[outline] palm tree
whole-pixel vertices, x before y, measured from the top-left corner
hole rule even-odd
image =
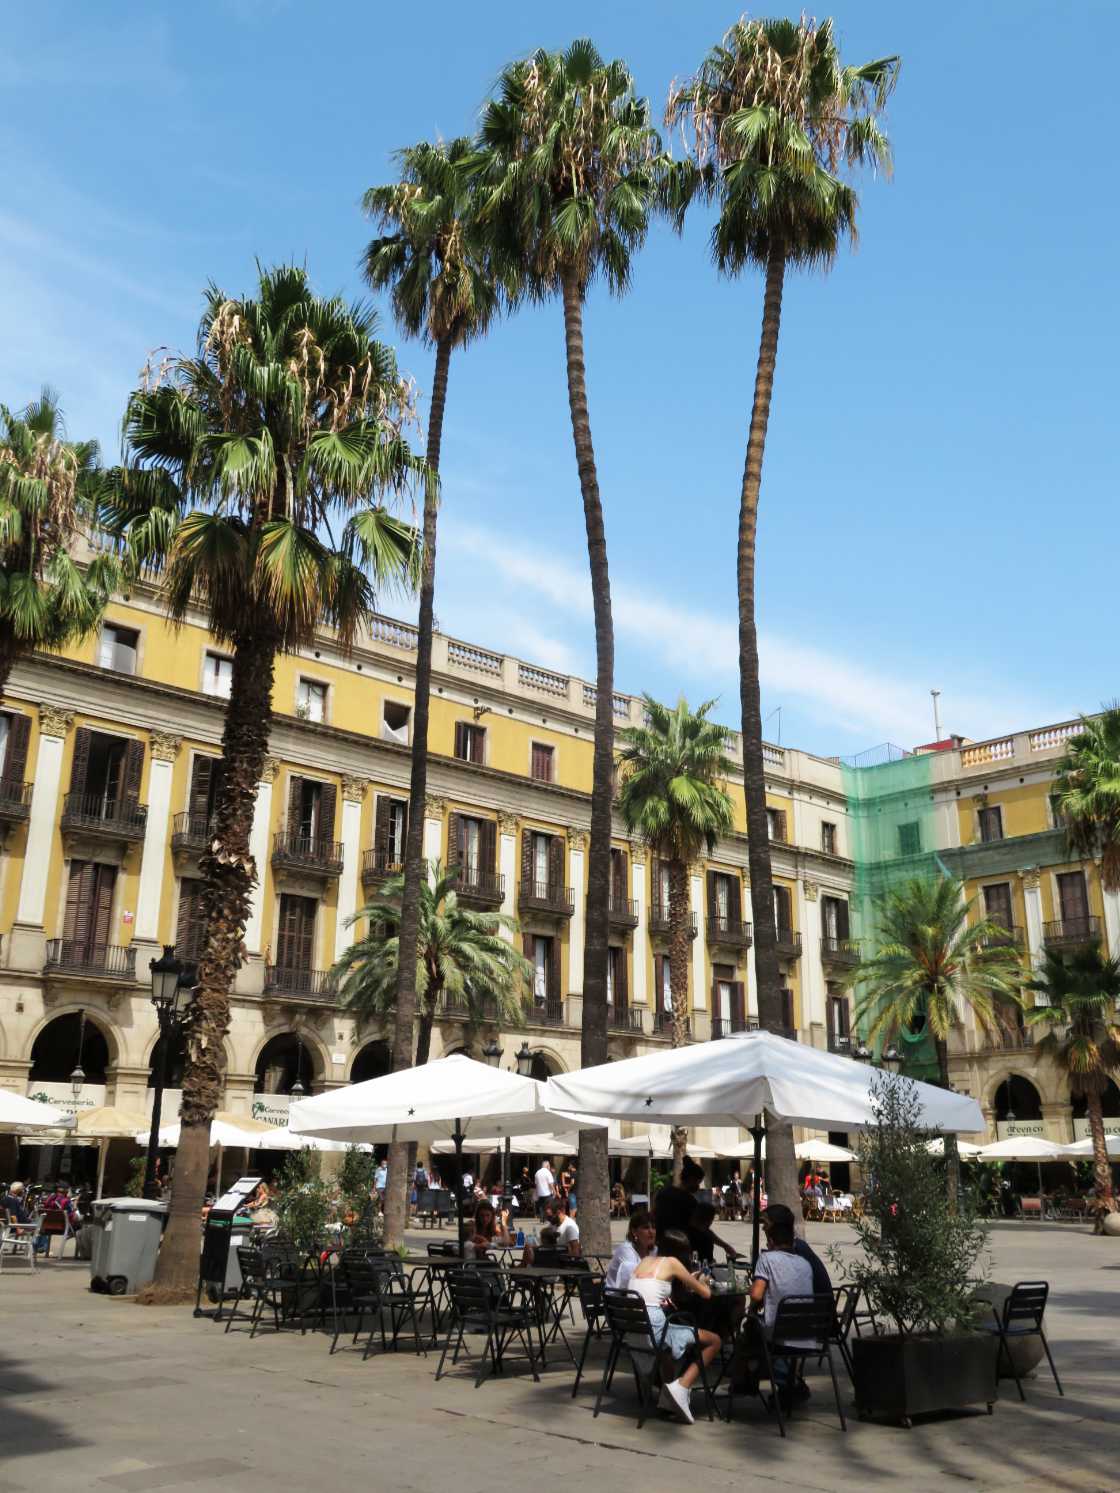
[[[1094,1184],[1101,1214],[1116,1208],[1102,1112],[1102,1096],[1111,1078],[1120,1071],[1120,1025],[1115,1018],[1120,997],[1120,960],[1106,957],[1096,948],[1087,948],[1066,957],[1048,949],[1038,973],[1025,987],[1040,994],[1043,1001],[1025,1013],[1029,1024],[1047,1023],[1053,1028],[1036,1043],[1036,1050],[1067,1075],[1071,1094],[1085,1097],[1094,1157]]]
[[[94,520],[99,454],[96,442],[68,442],[56,394],[44,387],[39,398],[17,414],[0,404],[0,699],[4,694],[14,661],[37,648],[57,648],[80,639],[96,627],[119,578],[114,557],[99,553],[83,564],[74,554],[79,541],[88,536]]]
[[[197,1222],[206,1176],[209,1127],[223,1085],[222,1058],[232,981],[244,958],[243,936],[258,872],[248,843],[273,714],[272,687],[277,656],[303,648],[325,626],[342,649],[349,647],[375,607],[378,587],[412,580],[416,564],[416,535],[375,496],[425,472],[399,435],[405,395],[391,350],[374,339],[375,317],[367,308],[315,296],[302,268],[261,269],[257,298],[233,298],[211,285],[206,294],[195,357],[173,356],[130,398],[124,426],[129,458],[105,500],[105,522],[121,539],[131,563],[160,573],[165,607],[175,621],[202,605],[212,633],[232,648],[232,678],[223,731],[223,770],[210,843],[200,859],[205,936],[198,966],[182,1098],[182,1126],[170,1210],[156,1284],[171,1291],[192,1289],[197,1275]]]
[[[439,467],[451,352],[485,333],[498,307],[498,294],[476,219],[476,179],[462,169],[473,156],[472,141],[460,137],[448,145],[423,143],[398,152],[399,181],[367,190],[363,207],[383,232],[367,246],[364,265],[367,282],[375,289],[389,289],[395,317],[402,330],[436,349],[427,444],[427,464],[433,476],[425,490],[410,785],[411,812],[406,837],[400,938],[406,950],[418,949],[421,897],[425,879],[422,808],[426,795],[429,708],[434,619],[435,566],[439,493],[434,479]],[[417,994],[415,957],[407,957],[399,967],[400,989],[396,992],[393,1068],[407,1067],[411,1057]],[[404,1230],[411,1166],[404,1165],[403,1147],[390,1160],[385,1213],[388,1240],[398,1243]]]
[[[966,900],[963,883],[949,876],[911,878],[875,897],[877,951],[851,971],[850,982],[864,987],[855,1007],[857,1023],[871,1039],[889,1045],[904,1032],[916,1033],[926,1027],[933,1038],[941,1086],[950,1087],[948,1038],[968,1008],[984,1031],[999,1030],[1006,1016],[1020,1006],[1023,977],[1020,956],[1003,927],[977,914],[976,899]],[[956,1198],[959,1181],[959,1155],[954,1135],[945,1136],[950,1198]]]
[[[482,169],[490,193],[483,215],[490,224],[497,260],[509,267],[526,294],[539,299],[559,293],[563,303],[568,400],[584,513],[591,577],[596,649],[596,703],[580,1058],[586,1067],[607,1060],[606,980],[614,752],[614,644],[606,538],[588,407],[583,338],[583,307],[589,286],[600,273],[614,293],[623,294],[630,281],[632,256],[646,236],[662,162],[660,139],[651,125],[648,102],[635,96],[631,75],[621,60],[605,61],[589,40],[576,40],[564,52],[539,51],[506,67],[481,122]],[[609,1248],[609,1184],[605,1131],[581,1133],[581,1218],[588,1250]]]
[[[473,912],[460,903],[455,887],[457,872],[445,873],[437,863],[433,882],[422,880],[419,903],[419,932],[415,976],[416,1003],[419,1016],[415,1052],[409,1056],[417,1067],[428,1062],[433,1023],[443,996],[451,997],[464,1014],[471,1033],[487,1022],[520,1025],[524,1020],[525,997],[533,967],[501,932],[516,932],[516,921],[502,914]],[[378,896],[349,919],[349,927],[365,920],[369,931],[351,945],[336,964],[342,1002],[362,1021],[383,1020],[394,1016],[399,998],[400,931],[407,875],[396,875],[386,880]]]
[[[1099,856],[1101,881],[1105,891],[1120,891],[1120,703],[1115,702],[1096,717],[1082,717],[1082,730],[1067,740],[1065,754],[1057,773],[1055,785],[1059,808],[1071,849],[1077,856],[1092,860]]]
[[[720,836],[733,827],[733,806],[724,785],[732,766],[725,753],[726,729],[707,719],[716,702],[710,699],[692,712],[682,695],[673,711],[645,694],[643,726],[626,728],[619,733],[622,774],[619,809],[631,833],[637,833],[660,859],[669,864],[669,969],[673,1013],[672,1046],[684,1046],[688,1039],[688,973],[690,940],[689,865],[706,850],[710,856]],[[674,1177],[678,1180],[688,1132],[677,1126],[673,1132]]]
[[[691,131],[691,163],[682,163],[667,177],[666,203],[678,227],[691,200],[698,195],[717,202],[719,215],[712,233],[712,255],[720,271],[732,277],[749,265],[765,271],[763,319],[739,508],[737,563],[740,681],[745,795],[760,1024],[779,1031],[783,1021],[767,828],[755,592],[757,526],[764,452],[775,370],[786,268],[828,268],[845,236],[855,239],[857,196],[839,170],[866,162],[890,169],[890,148],[877,120],[896,81],[900,60],[888,56],[857,67],[843,67],[829,19],[818,24],[804,17],[798,22],[782,19],[739,20],[709,54],[694,77],[670,93],[666,119]],[[768,1181],[783,1201],[796,1205],[796,1171],[791,1130],[782,1126],[768,1143]]]

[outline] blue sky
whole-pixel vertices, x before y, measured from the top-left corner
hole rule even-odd
[[[862,183],[861,244],[828,275],[790,278],[762,496],[759,590],[767,735],[823,753],[856,751],[887,738],[908,746],[932,736],[928,689],[940,687],[945,727],[978,738],[1090,711],[1115,693],[1117,214],[1108,141],[1118,48],[1114,6],[1104,2],[907,6],[851,0],[834,12],[848,59],[900,52],[903,74],[887,118],[897,157],[894,180]],[[96,435],[113,456],[122,404],[151,349],[190,347],[205,282],[247,290],[255,261],[305,260],[319,289],[361,294],[357,262],[369,232],[357,206],[365,186],[391,179],[390,153],[401,144],[469,131],[501,65],[513,56],[589,33],[604,53],[624,56],[660,115],[669,81],[691,72],[739,11],[726,4],[570,0],[563,6],[433,4],[411,12],[341,0],[321,9],[286,0],[197,0],[191,5],[65,2],[10,13],[0,63],[0,139],[6,171],[0,223],[0,401],[20,406],[46,381],[60,391],[72,435]],[[736,512],[762,300],[758,277],[720,281],[707,259],[707,223],[698,215],[680,239],[655,228],[624,301],[592,293],[585,324],[592,419],[606,513],[616,613],[618,687],[721,699],[720,718],[737,723],[734,566]],[[567,418],[561,312],[555,304],[522,312],[453,364],[444,445],[444,529],[436,613],[445,630],[564,669],[592,673],[593,649],[580,500]],[[399,339],[388,318],[382,327],[423,394],[431,356]]]

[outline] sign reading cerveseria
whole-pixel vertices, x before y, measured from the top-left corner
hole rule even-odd
[[[258,1093],[253,1095],[250,1114],[253,1119],[280,1128],[288,1126],[290,1097],[286,1094],[270,1094]]]
[[[84,1083],[76,1099],[68,1082],[45,1082],[35,1081],[28,1084],[27,1098],[49,1104],[68,1113],[73,1116],[106,1105],[106,1085]]]
[[[1090,1126],[1087,1118],[1074,1119],[1073,1124],[1075,1139],[1080,1140],[1090,1135]],[[1120,1117],[1103,1117],[1103,1127],[1106,1135],[1120,1135]]]
[[[997,1138],[1001,1140],[1028,1137],[1045,1138],[1045,1131],[1044,1122],[1040,1119],[1033,1120],[997,1121]]]

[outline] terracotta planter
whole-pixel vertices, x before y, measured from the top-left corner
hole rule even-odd
[[[978,1333],[962,1333],[935,1337],[886,1335],[851,1339],[857,1410],[864,1420],[875,1414],[888,1415],[909,1428],[915,1415],[985,1404],[990,1414],[998,1393],[996,1375],[998,1338]]]

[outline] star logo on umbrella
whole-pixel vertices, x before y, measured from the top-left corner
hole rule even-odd
[[[653,1102],[652,1097],[647,1097],[645,1104],[646,1107],[651,1107]]]
[[[407,1112],[409,1116],[414,1116],[415,1112],[414,1108],[410,1108]]]

